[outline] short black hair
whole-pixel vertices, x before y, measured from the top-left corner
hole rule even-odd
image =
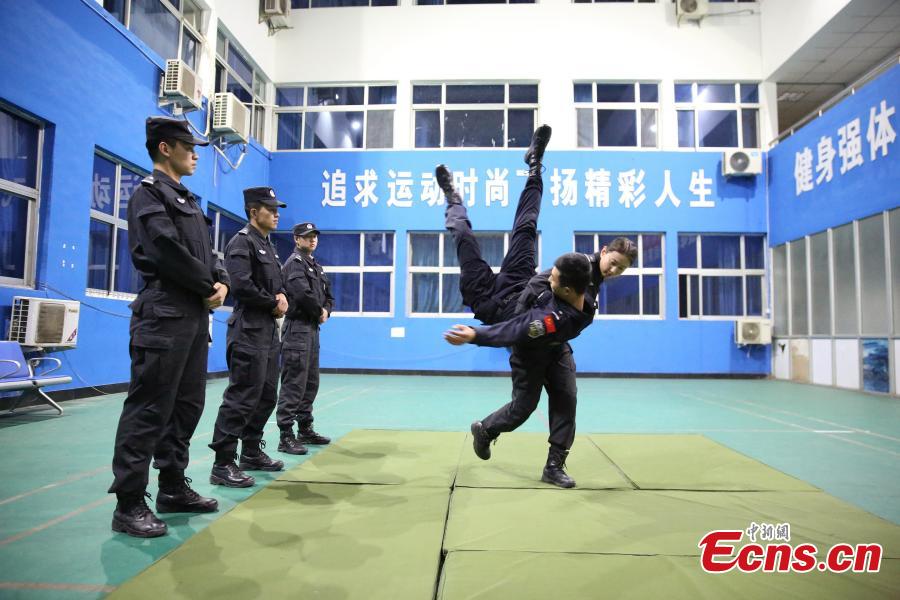
[[[638,253],[636,245],[632,240],[626,237],[617,237],[606,246],[608,252],[617,252],[629,259],[629,265],[633,265],[636,263]]]
[[[578,294],[585,293],[587,287],[591,280],[591,264],[585,255],[580,253],[571,252],[562,255],[557,258],[554,264],[559,273],[559,282],[561,286],[570,288]]]
[[[175,139],[165,138],[161,138],[159,139],[148,139],[145,144],[145,146],[152,161],[155,163],[162,159],[158,149],[160,142],[164,142],[171,147],[174,147],[177,142]]]
[[[248,220],[248,222],[251,218],[250,213],[251,209],[261,209],[264,205],[260,202],[252,201],[250,202],[245,202],[244,210]]]

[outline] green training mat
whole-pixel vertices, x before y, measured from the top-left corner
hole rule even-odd
[[[653,598],[697,600],[780,598],[842,600],[857,598],[895,600],[900,594],[900,560],[882,560],[881,572],[864,574],[819,572],[782,574],[732,572],[714,575],[703,572],[697,557],[592,555],[509,552],[450,552],[444,564],[438,596],[439,600],[502,599],[528,600],[608,598],[642,600]]]
[[[880,543],[885,557],[900,558],[900,527],[821,492],[732,492],[567,490],[563,493],[540,490],[525,492],[519,490],[458,488],[453,493],[444,545],[446,550],[497,550],[699,556],[699,540],[712,530],[745,530],[752,523],[790,523],[791,543],[813,542],[821,551],[837,543]]]
[[[640,489],[666,489],[744,491],[771,490],[794,491],[819,491],[814,486],[783,473],[700,435],[590,434],[590,438],[624,473]]]
[[[404,486],[319,484],[274,482],[121,587],[112,596],[118,598],[183,599],[313,598],[327,600],[357,598],[393,600],[407,598],[432,599],[439,566],[441,542],[450,490]]]
[[[456,487],[535,488],[562,490],[555,486],[541,482],[541,475],[548,453],[547,433],[518,433],[502,434],[491,447],[492,455],[489,461],[480,460],[473,452],[471,434],[467,435],[456,479]],[[580,489],[633,489],[632,485],[622,476],[620,472],[597,448],[586,436],[576,436],[574,443],[567,460],[567,471],[577,482]]]
[[[462,432],[407,431],[375,430],[354,430],[328,446],[315,456],[282,475],[280,481],[407,485],[448,488],[452,485],[465,436]]]

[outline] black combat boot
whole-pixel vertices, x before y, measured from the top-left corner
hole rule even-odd
[[[576,485],[574,480],[565,473],[564,468],[568,451],[559,449],[551,446],[548,455],[547,463],[544,468],[541,480],[563,488],[572,488]]]
[[[210,479],[211,484],[238,488],[249,487],[255,485],[255,479],[247,475],[237,467],[234,461],[235,457],[233,453],[223,454],[217,454],[214,465],[211,472]]]
[[[280,439],[278,447],[278,451],[294,455],[304,455],[308,453],[308,449],[296,438],[292,430],[281,430]]]
[[[278,471],[283,470],[284,465],[283,461],[272,459],[261,449],[265,447],[265,441],[243,441],[239,464],[239,468],[243,470]]]
[[[300,443],[306,445],[330,445],[331,439],[316,432],[313,428],[311,423],[304,424],[301,422],[298,426],[298,434],[297,438]]]
[[[550,139],[552,131],[551,127],[547,125],[542,125],[535,130],[532,138],[531,143],[524,156],[525,163],[529,166],[529,177],[540,176],[541,172],[543,155],[546,147]]]
[[[112,531],[121,532],[136,537],[147,538],[163,536],[168,532],[166,523],[157,518],[148,506],[145,499],[151,496],[145,492],[140,494],[117,494],[118,502],[112,520]]]
[[[447,204],[461,204],[461,197],[454,186],[453,175],[446,165],[441,164],[436,167],[435,172],[436,179],[439,186],[445,194]]]
[[[159,476],[159,490],[156,500],[156,508],[159,513],[185,512],[192,513],[203,513],[216,512],[218,508],[218,503],[216,499],[202,496],[190,487],[191,479],[184,476],[180,473],[172,474],[161,472]]]
[[[490,436],[484,427],[481,421],[477,421],[471,424],[471,431],[473,438],[473,448],[476,455],[483,460],[488,460],[491,456],[491,451],[490,446],[491,442],[497,439]]]

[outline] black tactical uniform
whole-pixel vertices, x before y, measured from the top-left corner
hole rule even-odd
[[[277,414],[278,425],[281,431],[279,450],[294,454],[302,454],[306,451],[301,444],[327,444],[331,439],[314,432],[312,408],[319,386],[319,326],[322,309],[330,316],[334,303],[328,280],[322,267],[312,255],[295,250],[285,263],[282,271],[284,284],[289,303],[289,308],[282,327],[282,350],[283,362]],[[294,226],[293,231],[294,236],[303,236],[320,233],[313,223],[305,222]],[[293,430],[294,421],[298,423],[299,441],[295,441]]]
[[[207,220],[200,207],[199,198],[163,172],[156,170],[138,186],[128,203],[128,240],[133,264],[143,278],[144,286],[133,303],[130,330],[131,381],[117,430],[113,462],[114,481],[109,490],[119,498],[112,529],[145,538],[165,534],[166,526],[147,509],[144,499],[151,457],[160,471],[160,492],[156,500],[159,512],[208,512],[217,510],[216,500],[200,497],[187,484],[184,474],[189,458],[189,443],[204,408],[208,349],[208,310],[204,301],[215,293],[214,282],[230,285],[227,273],[212,251]],[[148,145],[163,139],[198,145],[209,144],[193,137],[183,120],[154,116],[146,121]]]

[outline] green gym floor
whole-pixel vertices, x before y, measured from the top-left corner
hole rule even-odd
[[[546,449],[546,399],[519,432],[500,437],[487,464],[472,457],[468,426],[509,399],[508,378],[325,375],[316,405],[316,429],[339,442],[300,458],[276,453],[277,429],[273,420],[268,429],[269,450],[287,463],[285,473],[255,473],[257,487],[237,491],[208,484],[213,453],[207,448],[225,380],[211,381],[188,472],[198,492],[219,498],[220,512],[210,515],[165,515],[170,535],[145,541],[109,531],[114,498],[107,494],[113,439],[124,393],[66,402],[62,418],[50,410],[29,410],[0,419],[0,598],[100,598],[118,590],[116,597],[193,598],[547,598],[551,593],[570,598],[629,597],[766,597],[813,593],[817,597],[900,597],[900,401],[894,398],[773,381],[579,378],[578,436],[569,461],[569,472],[580,484],[576,490],[549,489],[538,481]],[[878,541],[885,547],[881,573],[804,576],[806,588],[786,588],[783,576],[761,573],[723,577],[704,574],[699,566],[696,533],[720,528],[726,511],[749,522],[792,522],[799,539],[813,539],[822,549],[832,542]]]

